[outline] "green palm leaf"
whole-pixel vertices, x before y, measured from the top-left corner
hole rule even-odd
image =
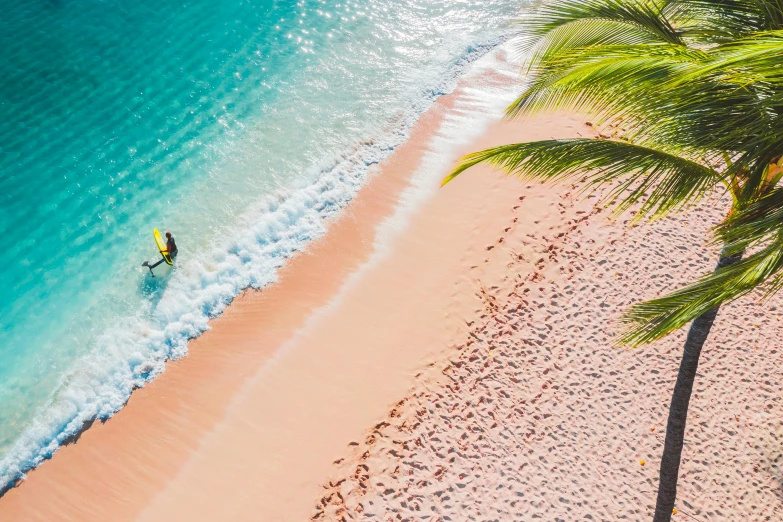
[[[667,5],[663,11],[667,18],[680,29],[685,38],[694,38],[701,42],[725,42],[744,36],[751,32],[780,29],[780,3],[754,0],[675,0]]]
[[[646,32],[655,36],[657,40],[672,43],[682,43],[679,34],[661,14],[661,9],[666,3],[662,2],[639,0],[584,0],[576,2],[568,0],[554,0],[542,4],[533,16],[524,21],[524,27],[527,38],[537,39],[565,25],[578,20],[601,20],[617,22],[624,24],[632,24],[637,30]]]
[[[780,66],[783,55],[783,30],[774,30],[756,34],[724,44],[711,53],[713,57],[709,62],[693,70],[690,76],[685,76],[679,81],[687,82],[696,77],[708,74],[717,74],[729,81],[741,85],[779,86],[783,81],[783,72]]]
[[[654,341],[684,326],[703,314],[723,304],[745,295],[778,273],[783,269],[783,239],[779,239],[755,254],[730,266],[720,269],[692,284],[663,297],[635,305],[628,310],[620,322],[626,327],[618,339],[618,344],[626,344],[636,346]],[[771,285],[769,291],[776,291],[783,281],[779,276]]]
[[[646,44],[642,45],[607,45],[562,51],[558,55],[536,66],[534,78],[524,92],[506,111],[509,116],[564,109],[582,110],[588,108],[594,113],[602,114],[637,113],[641,115],[679,98],[664,92],[667,85],[679,86],[682,91],[684,83],[678,80],[707,57],[703,52],[669,44]]]
[[[560,55],[564,51],[571,49],[583,49],[606,45],[636,45],[648,43],[661,43],[660,38],[653,32],[632,22],[617,20],[589,18],[575,20],[559,26],[540,37],[530,50],[530,44],[523,40],[522,52],[526,57],[528,73],[533,72],[538,65]]]
[[[779,236],[783,227],[783,189],[778,188],[773,190],[766,196],[743,207],[740,211],[736,212],[716,228],[716,238],[730,250],[735,251],[740,250],[753,243],[762,243],[770,240],[772,236]]]
[[[651,218],[659,217],[671,211],[683,208],[708,194],[720,176],[713,170],[693,161],[663,151],[616,141],[589,139],[571,139],[567,140],[550,140],[501,146],[489,149],[466,156],[450,175],[443,180],[444,185],[466,170],[480,163],[487,163],[509,174],[531,180],[554,181],[587,173],[589,184],[595,187],[618,181],[604,200],[605,204],[616,205],[616,212],[621,212],[640,202],[640,208],[636,218],[647,216]]]

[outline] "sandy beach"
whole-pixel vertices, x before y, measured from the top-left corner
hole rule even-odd
[[[726,212],[723,201],[642,227],[628,228],[627,216],[613,222],[573,185],[541,186],[507,178],[485,167],[474,168],[441,190],[438,183],[461,154],[494,145],[516,141],[593,135],[596,131],[578,116],[550,115],[528,120],[500,121],[502,94],[513,91],[513,70],[497,50],[496,65],[464,80],[453,94],[441,97],[413,128],[409,139],[375,170],[357,197],[330,224],[327,234],[288,262],[274,285],[242,294],[156,381],[134,393],[126,406],[107,422],[94,424],[0,499],[1,521],[510,520],[643,520],[652,514],[667,412],[684,333],[647,347],[628,351],[611,345],[618,315],[631,303],[673,289],[713,267],[718,251],[705,243],[709,229]],[[691,407],[678,500],[680,512],[697,520],[783,520],[783,401],[780,397],[782,366],[779,297],[761,307],[755,294],[723,309],[705,350]]]
[[[595,209],[573,203],[571,190],[562,186],[559,200],[529,184],[517,214],[508,213],[508,224],[480,269],[473,300],[481,313],[449,355],[438,363],[439,379],[419,377],[412,391],[335,463],[335,470],[313,512],[311,520],[649,520],[653,512],[670,396],[679,363],[684,331],[652,346],[631,350],[611,346],[618,314],[631,303],[681,286],[690,271],[709,271],[718,252],[703,245],[708,224],[719,218],[727,202],[715,199],[713,208],[698,210],[645,227],[627,228],[625,221],[611,222]],[[783,405],[779,394],[783,356],[780,352],[780,298],[774,298],[762,308],[758,295],[725,306],[704,354],[692,400],[675,520],[782,520]],[[535,227],[525,228],[522,219],[525,207],[541,213]],[[550,199],[545,211],[529,202],[531,198]]]

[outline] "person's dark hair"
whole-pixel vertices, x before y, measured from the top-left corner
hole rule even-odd
[[[171,233],[167,231],[165,234],[167,238],[170,238],[171,237]]]

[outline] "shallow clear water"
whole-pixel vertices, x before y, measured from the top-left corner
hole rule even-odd
[[[369,165],[378,162],[405,138],[405,131],[438,95],[448,91],[467,63],[501,40],[519,6],[519,1],[379,0],[348,2],[260,0],[216,2],[197,0],[176,4],[146,0],[3,1],[0,29],[0,257],[0,486],[49,455],[87,419],[108,416],[121,407],[131,392],[163,370],[166,359],[184,355],[186,340],[205,330],[207,318],[216,315],[243,287],[266,285],[287,257],[323,231],[322,217],[340,208],[355,193]],[[181,253],[173,270],[161,265],[152,279],[140,262],[157,258],[151,232],[153,227],[174,232]]]

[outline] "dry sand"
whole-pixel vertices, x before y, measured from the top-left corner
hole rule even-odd
[[[278,284],[240,296],[203,336],[190,343],[188,356],[172,363],[161,377],[137,393],[113,419],[89,429],[0,500],[0,521],[263,521],[320,519],[417,520],[640,520],[651,512],[666,412],[679,356],[682,334],[648,348],[628,352],[611,347],[612,320],[635,297],[650,297],[712,267],[716,252],[704,246],[705,231],[721,216],[721,204],[645,228],[628,229],[593,211],[593,200],[577,200],[573,187],[529,185],[478,167],[440,191],[435,188],[457,153],[511,141],[587,135],[593,130],[567,115],[496,124],[459,150],[443,150],[456,134],[468,135],[482,124],[468,113],[489,110],[480,101],[495,89],[508,89],[508,69],[485,70],[436,104],[413,129],[410,141],[392,154],[327,233],[283,268]],[[704,356],[692,406],[678,506],[697,520],[780,520],[783,438],[778,315],[776,298],[763,309],[747,299],[722,312]]]
[[[654,345],[633,350],[612,347],[619,312],[640,298],[650,298],[677,288],[695,276],[713,269],[718,250],[704,246],[710,226],[719,221],[729,205],[716,197],[710,206],[647,226],[630,228],[624,219],[614,223],[584,201],[574,205],[573,187],[560,187],[558,199],[535,184],[516,189],[524,198],[519,207],[504,209],[508,224],[483,263],[473,271],[476,306],[483,311],[459,345],[436,365],[444,379],[419,378],[413,390],[336,462],[335,469],[312,513],[312,520],[501,520],[603,520],[651,520],[669,403],[685,335],[683,331]],[[776,296],[762,305],[757,294],[723,307],[703,354],[691,404],[675,519],[705,521],[783,521],[783,355],[780,322],[781,298]],[[471,180],[484,174],[474,171],[466,175]]]

